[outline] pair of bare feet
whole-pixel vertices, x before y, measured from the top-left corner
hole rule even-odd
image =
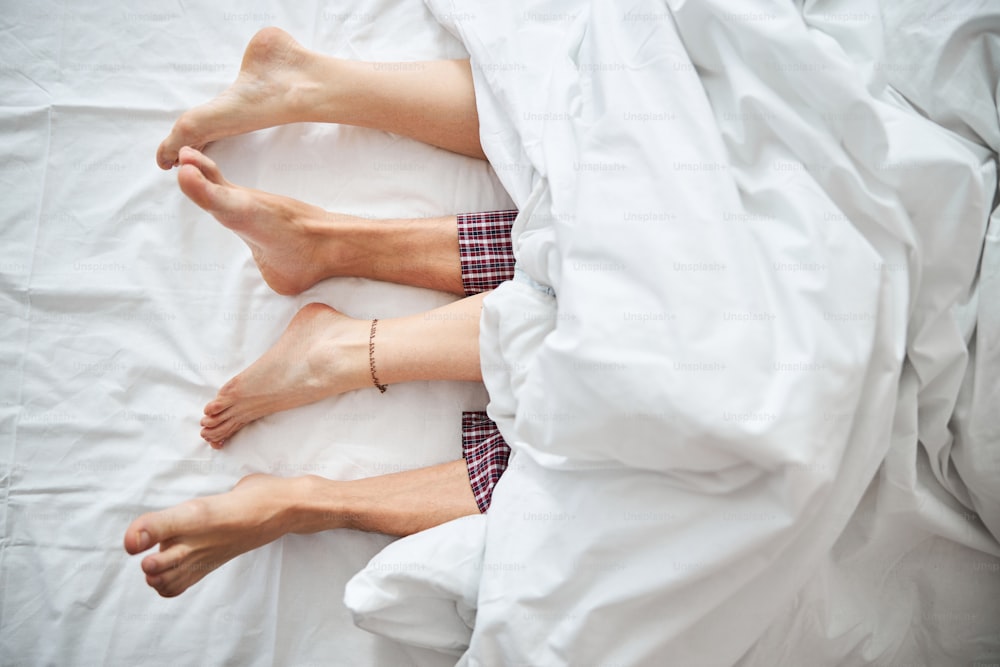
[[[280,124],[308,120],[316,89],[315,58],[283,31],[271,27],[259,33],[249,42],[237,81],[215,99],[182,115],[157,151],[157,163],[163,170],[178,166],[178,182],[185,195],[246,241],[264,280],[276,292],[287,295],[298,294],[327,277],[356,274],[354,262],[365,261],[352,246],[352,232],[360,219],[332,213],[294,200],[233,185],[201,150],[211,141]],[[317,478],[287,479],[266,475],[250,475],[228,493],[192,500],[165,510],[141,515],[127,529],[123,546],[133,555],[159,544],[159,551],[144,557],[141,566],[148,584],[164,597],[176,596],[231,558],[272,541],[289,532],[313,532],[297,523],[292,509],[317,489]],[[368,322],[355,320],[323,304],[309,304],[297,314],[275,346],[250,367],[226,383],[204,409],[201,436],[217,449],[244,426],[266,415],[369,386]],[[322,479],[327,495],[338,483]],[[323,529],[342,526],[328,520]]]
[[[224,385],[213,400],[205,405],[201,436],[214,447],[220,447],[243,426],[269,414],[370,385],[367,350],[368,323],[352,319],[325,305],[313,302],[299,311],[277,343],[259,360]],[[245,240],[265,281],[279,294],[298,294],[326,277],[341,275],[352,259],[337,239],[350,234],[351,220],[295,200],[235,186],[224,179],[215,163],[194,148],[182,147],[179,152],[178,182],[185,195]]]

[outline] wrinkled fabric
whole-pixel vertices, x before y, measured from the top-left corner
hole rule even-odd
[[[927,118],[915,93],[892,85],[896,73],[884,34],[895,34],[906,13],[858,3],[741,6],[718,2],[634,2],[624,6],[567,1],[542,6],[433,2],[429,5],[471,52],[484,149],[521,212],[512,236],[523,281],[508,282],[486,299],[480,340],[490,413],[514,452],[487,518],[484,565],[501,566],[480,582],[476,627],[462,664],[858,664],[891,659],[948,665],[996,655],[997,549],[991,501],[996,482],[994,416],[984,411],[996,365],[967,370],[975,321],[997,316],[975,296],[993,275],[978,272],[996,190],[995,147],[982,143],[996,121],[995,91],[955,79],[973,114]],[[962,28],[925,15],[922,27],[964,40]],[[942,562],[934,580],[919,573]],[[918,580],[915,595],[896,584]]]

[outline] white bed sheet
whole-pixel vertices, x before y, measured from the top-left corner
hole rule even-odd
[[[357,59],[408,60],[464,56],[464,49],[434,21],[423,5],[370,1],[348,2],[78,3],[45,1],[4,4],[0,24],[0,348],[0,662],[7,665],[131,665],[138,664],[359,665],[448,664],[439,656],[413,650],[355,628],[342,601],[344,583],[391,539],[348,531],[283,539],[222,567],[177,599],[164,600],[144,584],[138,557],[127,557],[121,547],[124,528],[140,513],[230,488],[241,476],[256,471],[350,479],[427,465],[460,457],[460,412],[485,406],[485,391],[475,383],[400,384],[384,395],[365,390],[271,417],[247,428],[218,453],[198,439],[199,411],[220,385],[271,346],[298,308],[312,301],[326,302],[352,315],[387,317],[426,310],[453,298],[441,293],[351,279],[330,280],[293,299],[272,294],[260,279],[244,244],[181,195],[174,176],[155,167],[154,151],[180,112],[217,94],[234,79],[246,42],[263,25],[281,26],[310,48]],[[217,143],[208,152],[235,183],[289,195],[334,210],[376,217],[436,215],[507,207],[510,201],[487,165],[382,132],[331,126],[287,126]]]

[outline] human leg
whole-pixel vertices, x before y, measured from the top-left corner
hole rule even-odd
[[[124,545],[127,553],[136,554],[159,544],[161,549],[143,559],[142,566],[148,584],[165,598],[178,595],[209,573],[234,557],[275,540],[288,533],[309,533],[344,528],[403,536],[479,511],[471,491],[464,461],[454,461],[421,469],[350,481],[335,481],[313,476],[286,478],[257,474],[243,478],[230,492],[192,500],[162,511],[144,514],[132,522],[125,534]]]
[[[277,343],[255,363],[225,384],[214,399],[205,406],[201,436],[214,447],[220,447],[243,426],[264,416],[356,389],[373,388],[370,351],[371,321],[351,318],[323,304],[313,303],[299,311]],[[374,357],[379,383],[385,385],[418,380],[481,381],[478,342],[478,326],[484,293],[451,303],[423,314],[379,320],[374,341]]]
[[[377,63],[350,61],[327,56],[304,48],[284,31],[274,27],[261,30],[249,41],[237,80],[215,99],[182,115],[157,151],[157,164],[166,170],[176,165],[181,146],[202,148],[213,140],[274,126],[298,122],[323,122],[347,124],[389,131],[462,154],[484,159],[478,135],[479,131],[471,69],[468,60],[448,60],[406,63]]]
[[[242,238],[250,248],[263,277],[270,287],[280,294],[298,294],[323,279],[338,276],[353,276],[430,288],[464,295],[455,215],[421,219],[373,220],[330,212],[296,200],[234,185],[226,180],[215,163],[196,149],[181,148],[178,182],[186,195]]]

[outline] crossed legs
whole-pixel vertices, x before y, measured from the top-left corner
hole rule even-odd
[[[373,221],[332,213],[290,199],[235,186],[224,179],[217,166],[197,150],[213,140],[280,124],[305,121],[338,122],[393,131],[463,154],[482,158],[469,62],[445,61],[397,66],[343,61],[307,51],[281,30],[270,28],[259,32],[248,45],[238,80],[218,98],[183,115],[156,153],[161,168],[179,166],[178,181],[185,194],[245,240],[267,283],[280,294],[297,294],[326,277],[352,275],[463,293],[455,218]],[[148,584],[164,597],[176,596],[228,560],[287,534],[347,528],[404,536],[478,511],[463,460],[411,471],[345,482],[310,476],[286,478],[257,474],[243,478],[231,491],[140,516],[127,529],[123,545],[132,555],[160,545],[141,562]],[[257,362],[227,383],[206,407],[202,435],[217,448],[245,424],[268,414],[371,385],[368,363],[368,322],[355,320],[319,303],[300,310],[276,345]],[[478,326],[481,295],[453,303],[426,315],[379,322],[377,357],[380,382],[387,384],[419,379],[479,380]]]
[[[455,216],[418,220],[376,221],[331,213],[295,200],[235,186],[225,180],[215,163],[199,152],[187,147],[180,149],[179,185],[189,197],[242,237],[251,249],[263,277],[278,293],[297,294],[326,277],[351,275],[463,293]],[[244,425],[266,415],[310,403],[351,390],[372,386],[368,354],[369,322],[353,319],[323,304],[310,304],[296,315],[277,344],[257,362],[225,384],[204,410],[202,437],[218,448]],[[378,367],[382,384],[419,380],[479,380],[478,325],[482,294],[451,303],[427,314],[381,321],[378,331]]]

